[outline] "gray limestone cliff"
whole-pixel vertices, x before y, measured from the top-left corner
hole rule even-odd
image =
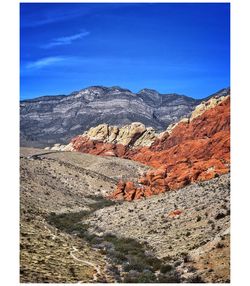
[[[158,131],[165,130],[169,125],[190,114],[201,101],[183,95],[173,94],[161,94],[154,90],[148,89],[144,89],[137,93],[134,93],[129,90],[118,87],[113,87],[93,86],[74,92],[69,95],[49,96],[44,96],[29,100],[24,100],[20,102],[20,140],[21,146],[27,146],[42,147],[59,143],[63,144],[68,143],[71,138],[78,134],[80,134],[92,127],[105,123],[111,125],[121,126],[135,122],[141,122],[147,127],[152,127]],[[228,93],[230,89],[224,89],[215,94],[224,95]]]

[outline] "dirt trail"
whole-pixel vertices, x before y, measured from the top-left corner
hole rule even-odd
[[[97,282],[96,281],[98,280],[97,275],[101,275],[100,266],[88,261],[77,258],[73,253],[76,252],[78,252],[78,249],[74,246],[72,246],[73,250],[70,253],[71,257],[75,260],[80,262],[86,265],[94,267],[94,268],[96,272],[96,273],[93,274],[93,281]],[[80,281],[79,283],[81,283]]]
[[[93,274],[93,281],[96,282],[98,281],[98,275],[101,275],[101,268],[100,266],[88,261],[77,258],[74,253],[79,252],[79,250],[74,246],[72,246],[72,250],[70,251],[70,255],[73,259],[86,265],[94,268],[96,272],[96,273]],[[43,221],[45,229],[47,230],[52,237],[53,240],[57,238],[58,236],[52,233],[51,229],[48,228],[46,224],[45,220]],[[81,281],[77,282],[80,283],[84,283]],[[63,233],[62,235],[64,235]]]

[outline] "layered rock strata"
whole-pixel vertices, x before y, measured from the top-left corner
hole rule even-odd
[[[70,95],[46,96],[20,101],[20,140],[21,146],[36,147],[41,147],[50,146],[56,143],[65,144],[73,137],[86,131],[90,128],[105,123],[111,125],[115,125],[120,127],[135,122],[142,122],[146,127],[150,126],[157,130],[161,131],[165,130],[168,125],[191,113],[194,109],[201,101],[200,99],[194,99],[183,95],[173,94],[162,94],[154,90],[148,89],[144,89],[137,93],[131,91],[117,86],[111,87],[93,86],[71,93]],[[224,89],[218,92],[220,96],[229,92],[229,89]]]

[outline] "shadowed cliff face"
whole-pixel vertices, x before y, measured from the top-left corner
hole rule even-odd
[[[116,129],[107,125],[102,125],[91,129],[84,135],[73,138],[70,144],[72,150],[104,156],[115,156],[129,159],[140,162],[155,168],[155,170],[150,170],[136,182],[125,182],[121,181],[118,185],[116,190],[110,198],[130,200],[137,199],[161,193],[173,189],[178,189],[196,181],[209,180],[219,175],[224,174],[229,172],[230,159],[230,96],[223,96],[221,97],[215,97],[201,103],[193,112],[189,118],[184,118],[178,123],[170,127],[164,132],[157,134],[140,123],[136,123]]]
[[[82,133],[92,127],[103,123],[120,126],[136,122],[142,122],[146,127],[150,126],[159,131],[165,130],[170,123],[176,122],[181,118],[188,115],[201,101],[177,94],[161,94],[154,90],[144,89],[135,95],[130,90],[117,87],[110,88],[98,86],[94,86],[73,93],[67,96],[45,96],[30,100],[21,101],[20,106],[20,137],[22,146],[30,146],[43,147],[57,143],[67,143],[73,137]],[[219,94],[227,93],[229,89],[224,89],[219,92]]]

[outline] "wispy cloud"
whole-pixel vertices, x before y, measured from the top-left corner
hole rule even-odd
[[[73,19],[83,15],[87,14],[89,9],[81,9],[80,5],[71,4],[47,3],[21,3],[21,10],[20,8],[21,16],[21,28],[33,27],[32,28],[54,23],[61,22]]]
[[[21,16],[21,28],[30,28],[39,27],[60,22],[62,23],[69,20],[73,20],[83,16],[96,15],[105,13],[110,12],[121,9],[129,5],[133,5],[134,8],[136,3],[122,3],[122,5],[115,3],[110,4],[102,3],[104,4],[99,3],[93,4],[95,3],[21,3],[21,10],[20,8]]]
[[[73,41],[78,40],[89,35],[91,33],[87,31],[85,31],[80,33],[79,33],[68,36],[56,38],[51,41],[51,42],[47,44],[42,46],[44,48],[51,48],[56,46],[67,45],[71,44]]]
[[[54,57],[50,57],[42,58],[38,60],[31,62],[27,63],[26,66],[27,69],[39,69],[53,65],[60,63],[61,63],[67,60],[67,58],[58,56]]]

